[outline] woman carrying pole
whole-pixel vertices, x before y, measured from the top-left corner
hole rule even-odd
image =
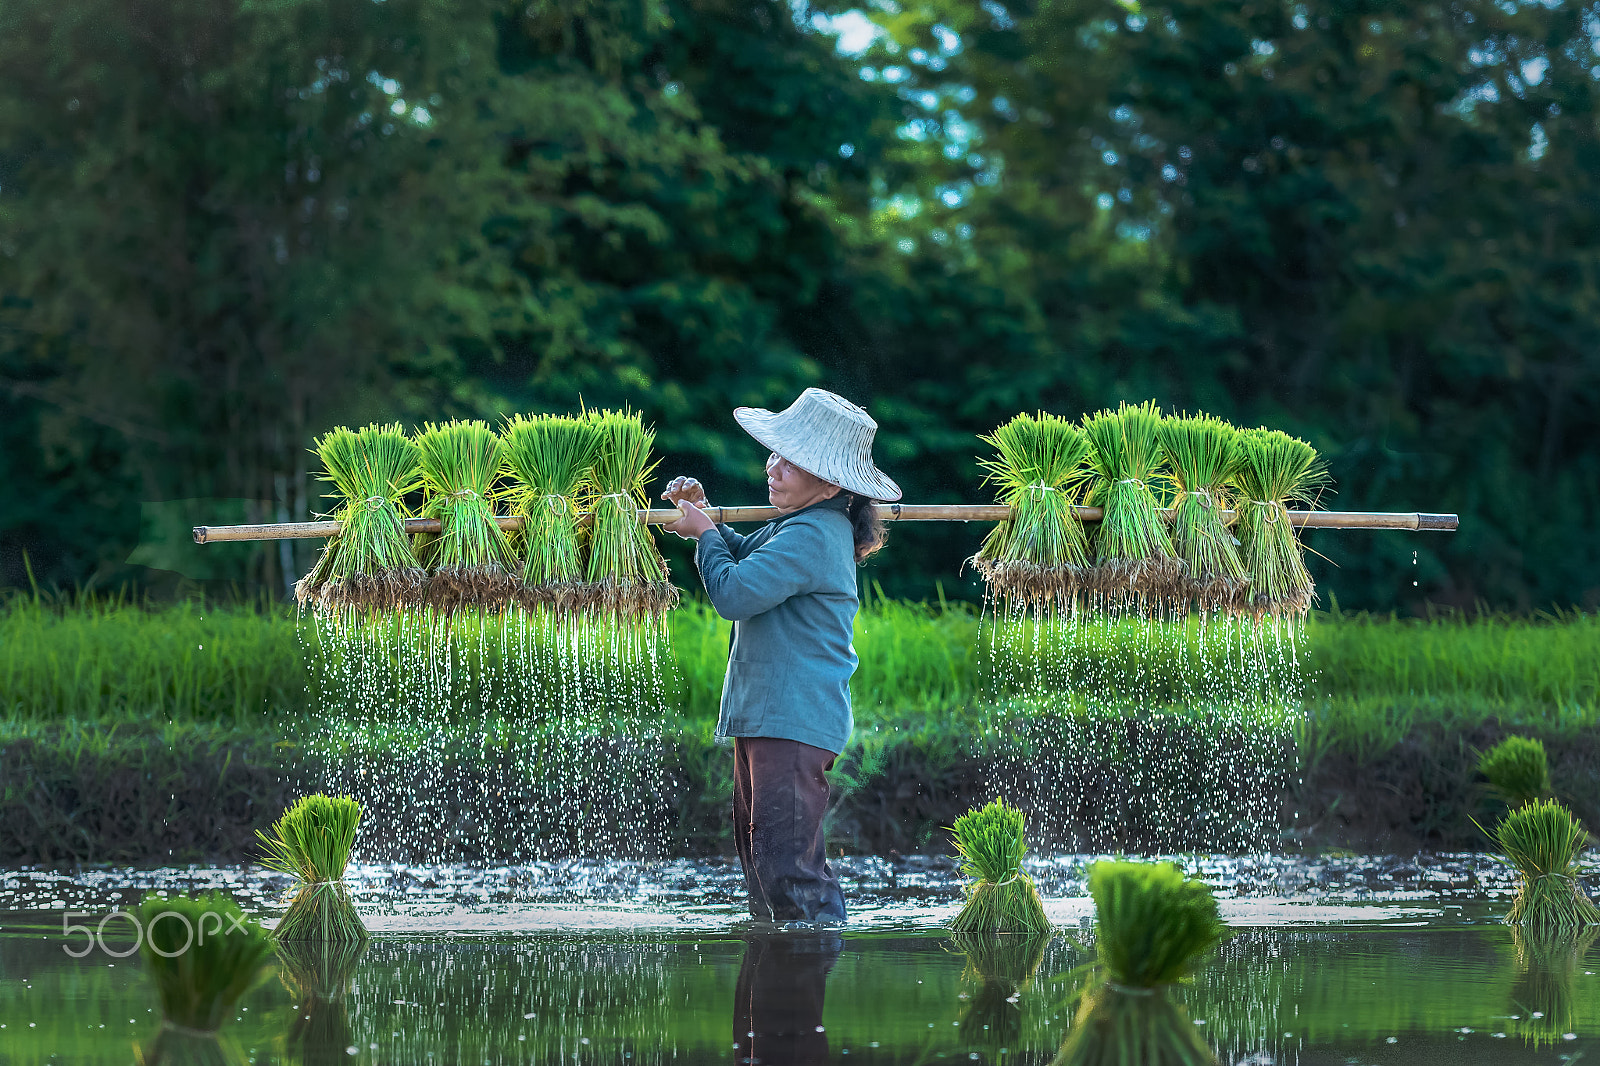
[[[812,387],[782,412],[739,407],[733,414],[741,426],[771,452],[767,461],[768,497],[780,517],[746,536],[711,521],[704,489],[695,478],[676,477],[663,493],[684,515],[664,528],[696,542],[695,561],[711,603],[721,616],[734,623],[716,736],[734,739],[734,836],[754,916],[778,922],[844,922],[843,894],[825,856],[823,822],[830,792],[825,775],[853,729],[848,684],[858,662],[851,641],[859,602],[855,566],[881,547],[886,536],[873,501],[898,501],[901,489],[872,464],[871,447],[877,425],[864,410],[832,393]]]

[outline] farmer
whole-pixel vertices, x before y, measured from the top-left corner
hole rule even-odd
[[[752,915],[777,922],[844,922],[843,894],[825,857],[823,823],[830,792],[825,775],[853,729],[848,684],[858,662],[851,642],[858,600],[855,566],[883,545],[885,531],[872,502],[899,500],[900,488],[873,465],[870,451],[877,424],[864,410],[832,393],[810,387],[783,412],[738,407],[733,416],[746,431],[771,452],[767,461],[768,497],[780,516],[748,536],[711,521],[704,489],[695,478],[675,477],[662,496],[678,505],[684,516],[664,528],[697,542],[695,561],[710,600],[720,615],[734,623],[716,736],[734,738],[734,838],[745,877]]]

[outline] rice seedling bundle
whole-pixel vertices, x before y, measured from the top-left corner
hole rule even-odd
[[[1071,1030],[1054,1062],[1060,1066],[1157,1066],[1199,1066],[1217,1061],[1181,1008],[1167,997],[1166,987],[1189,976],[1199,957],[1214,948],[1226,935],[1212,891],[1202,881],[1185,879],[1180,869],[1169,863],[1099,862],[1090,870],[1089,887],[1096,904],[1099,983],[1083,999]]]
[[[330,541],[316,567],[297,585],[296,594],[302,606],[310,603],[331,610],[406,608],[419,604],[426,577],[404,527],[403,497],[421,486],[420,455],[417,445],[406,437],[398,424],[379,426],[374,424],[357,431],[338,426],[315,443],[325,471],[321,479],[333,485],[340,502],[333,515],[341,524],[340,535]]]
[[[273,932],[278,941],[361,942],[368,936],[343,880],[360,819],[362,805],[348,796],[330,797],[320,793],[300,798],[272,827],[271,834],[256,832],[267,852],[261,863],[269,868],[293,875],[299,882],[293,901]]]
[[[587,510],[590,527],[587,567],[589,605],[616,621],[659,619],[677,602],[678,590],[668,581],[668,569],[647,526],[638,519],[637,510],[646,507],[645,483],[654,466],[649,457],[654,433],[646,428],[637,412],[589,411],[586,416],[596,428],[598,441],[593,466],[592,491]]]
[[[1541,740],[1511,735],[1481,756],[1478,769],[1488,779],[1491,789],[1511,807],[1516,808],[1531,803],[1548,795],[1551,789],[1546,751]]]
[[[593,420],[550,415],[527,418],[517,414],[504,428],[506,462],[514,482],[510,491],[513,513],[524,519],[521,540],[523,556],[522,583],[523,605],[532,608],[547,605],[565,611],[575,607],[581,598],[585,577],[580,502],[588,492],[600,435],[598,425]]]
[[[991,593],[1008,606],[1051,612],[1068,609],[1089,563],[1089,547],[1086,532],[1075,510],[1087,475],[1086,459],[1091,445],[1081,429],[1065,418],[1041,412],[1036,415],[1021,414],[980,439],[995,448],[997,457],[980,461],[986,481],[997,486],[999,501],[1011,507],[1011,515],[995,527],[972,560]]]
[[[1307,443],[1278,430],[1256,429],[1242,431],[1239,436],[1239,461],[1235,475],[1238,489],[1236,534],[1241,542],[1240,552],[1249,580],[1249,595],[1244,605],[1255,615],[1303,615],[1309,610],[1314,594],[1314,584],[1304,562],[1302,547],[1289,519],[1287,506],[1291,501],[1313,506],[1328,485],[1328,476],[1314,449]]]
[[[424,601],[436,610],[448,613],[468,607],[503,609],[514,592],[516,567],[509,541],[494,519],[490,496],[501,467],[501,440],[483,421],[469,420],[437,425],[429,422],[416,438],[424,500],[423,516],[440,520],[440,532],[419,546],[419,559],[430,568]]]
[[[997,798],[985,807],[969,811],[956,819],[952,831],[956,848],[962,857],[961,873],[974,881],[966,886],[966,904],[950,924],[952,931],[968,933],[1049,933],[1054,929],[1045,913],[1036,886],[1020,866],[1027,850],[1024,838],[1025,821],[1022,812]]]
[[[311,570],[297,581],[295,587],[295,594],[297,602],[301,608],[320,602],[318,594],[332,578],[333,566],[339,552],[340,534],[335,534],[326,541]]]
[[[1176,557],[1154,490],[1166,479],[1161,470],[1158,430],[1161,423],[1160,409],[1151,401],[1138,405],[1123,404],[1117,411],[1104,410],[1085,419],[1084,430],[1092,445],[1090,461],[1094,476],[1087,502],[1105,509],[1094,540],[1094,567],[1087,581],[1095,592],[1160,605],[1181,599],[1185,564]]]
[[[1566,807],[1554,801],[1543,799],[1510,811],[1497,828],[1495,836],[1505,857],[1515,866],[1519,875],[1518,893],[1504,921],[1543,934],[1577,930],[1585,926],[1600,924],[1600,910],[1587,898],[1577,880],[1579,855],[1587,841],[1587,833]]]
[[[1175,553],[1186,564],[1185,592],[1195,598],[1202,612],[1228,607],[1242,596],[1248,581],[1233,535],[1221,514],[1230,503],[1227,486],[1238,458],[1238,429],[1220,419],[1203,416],[1168,416],[1158,425],[1158,437],[1173,484],[1171,536]]]
[[[138,918],[145,935],[140,947],[143,964],[156,987],[165,1026],[197,1034],[215,1034],[233,1014],[236,1003],[253,984],[272,952],[272,937],[255,919],[246,919],[237,903],[220,892],[195,897],[146,895],[139,906]]]
[[[1097,908],[1097,956],[1107,979],[1124,987],[1147,989],[1176,982],[1188,976],[1199,957],[1212,949],[1227,936],[1213,892],[1203,881],[1185,878],[1180,868],[1170,863],[1098,862],[1089,871],[1089,889]]]

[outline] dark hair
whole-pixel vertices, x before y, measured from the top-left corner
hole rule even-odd
[[[855,559],[858,564],[863,563],[869,556],[882,548],[887,538],[887,528],[879,516],[873,499],[847,491],[847,514],[851,523],[854,542]]]

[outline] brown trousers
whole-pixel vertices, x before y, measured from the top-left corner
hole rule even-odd
[[[845,921],[843,892],[826,860],[823,821],[829,798],[829,785],[823,773],[833,765],[834,753],[793,740],[758,737],[737,737],[734,742],[734,788],[733,805],[735,842],[745,877],[752,916],[777,922],[826,920]]]

